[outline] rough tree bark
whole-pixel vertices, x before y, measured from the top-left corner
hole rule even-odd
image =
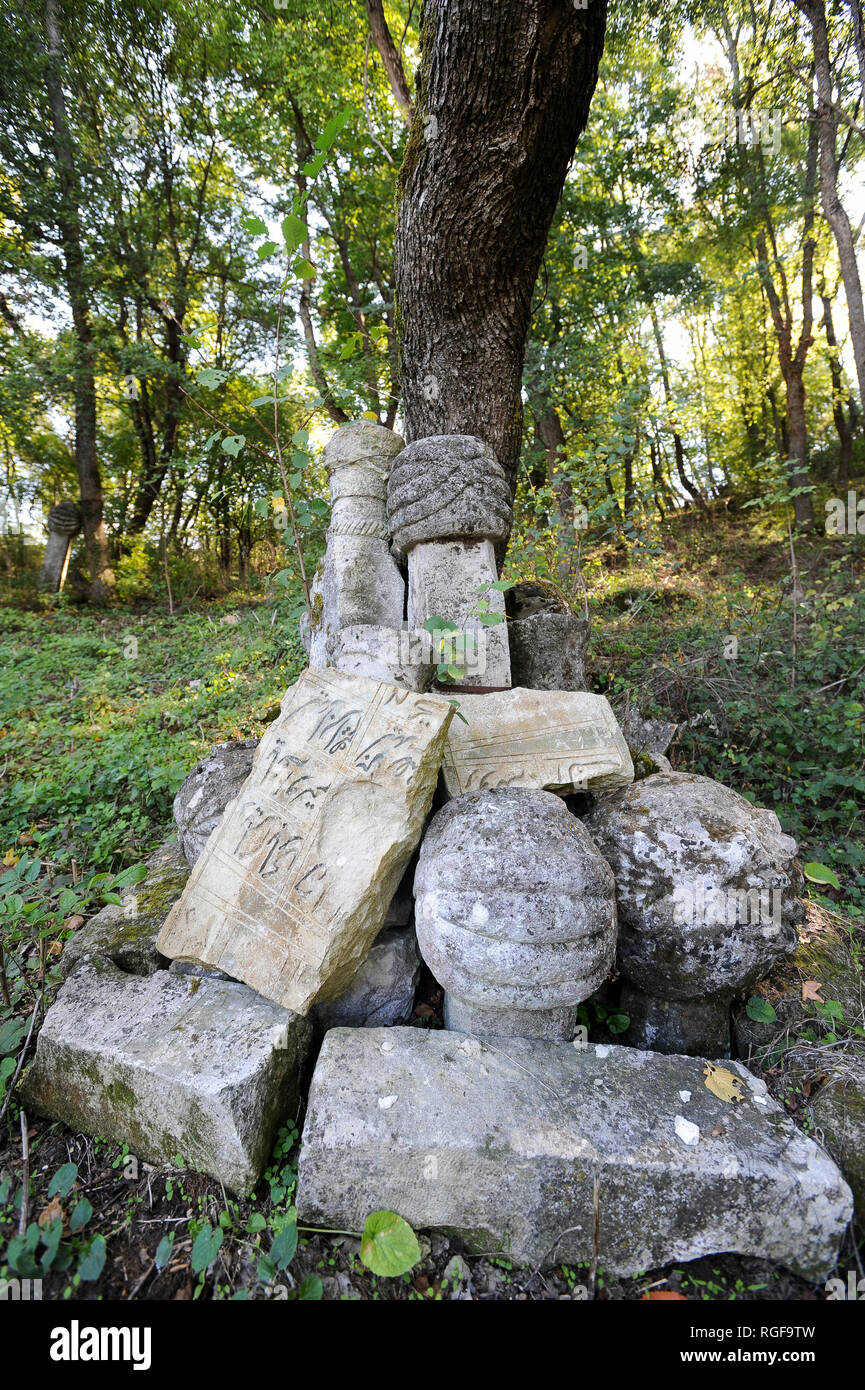
[[[425,0],[421,20],[421,56],[413,120],[400,177],[400,198],[396,239],[396,290],[406,437],[409,441],[432,434],[467,433],[478,435],[492,446],[515,487],[522,428],[521,381],[532,294],[555,209],[579,135],[585,126],[604,44],[606,0],[589,0],[586,10],[560,0]]]
[[[113,583],[103,516],[103,492],[97,453],[97,426],[94,346],[84,258],[80,232],[80,193],[62,79],[63,65],[63,47],[56,0],[45,0],[44,21],[48,59],[46,78],[59,191],[58,227],[64,262],[64,275],[75,335],[75,357],[73,387],[75,423],[75,458],[79,484],[83,531],[90,581],[89,595],[98,601],[105,597]]]
[[[824,0],[795,0],[811,24],[818,99],[816,115],[820,146],[819,169],[820,194],[824,214],[835,239],[847,303],[851,340],[862,406],[865,412],[865,309],[851,222],[838,194],[838,164],[836,154],[836,137],[837,123],[832,96],[832,80]]]

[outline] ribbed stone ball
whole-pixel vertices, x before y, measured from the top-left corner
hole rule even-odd
[[[63,500],[51,508],[47,520],[48,529],[61,534],[74,535],[80,531],[83,523],[80,511],[76,503],[70,500]]]
[[[511,495],[506,476],[492,449],[475,436],[455,434],[429,437],[412,442],[396,456],[390,470],[387,497],[388,522],[394,545],[404,553],[421,542],[464,538],[504,541],[509,536],[512,519]]]
[[[794,924],[802,919],[802,874],[796,859],[797,843],[783,832],[774,811],[757,808],[733,790],[709,778],[683,772],[661,772],[602,797],[582,819],[615,873],[619,913],[619,962],[623,975],[647,994],[666,1000],[689,1000],[714,995],[730,997],[765,976],[780,957],[793,952],[798,938]]]
[[[543,791],[508,788],[467,794],[449,802],[431,821],[422,844],[415,881],[417,935],[422,956],[440,984],[453,997],[474,1007],[535,1011],[574,1006],[591,995],[606,976],[614,959],[616,935],[615,885],[612,873],[587,831],[556,795]]]

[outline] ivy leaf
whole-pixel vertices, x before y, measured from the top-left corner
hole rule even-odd
[[[226,453],[235,458],[239,455],[246,443],[246,437],[240,433],[223,438],[221,445],[222,450]]]
[[[745,1011],[747,1016],[754,1021],[762,1023],[771,1023],[777,1021],[777,1014],[772,1005],[765,999],[759,996],[751,996],[747,1002]]]
[[[382,1210],[370,1214],[366,1220],[362,1237],[360,1256],[363,1263],[380,1277],[397,1277],[409,1271],[422,1258],[417,1239],[410,1225],[396,1213]]]
[[[808,862],[803,867],[803,872],[809,881],[821,884],[827,884],[839,891],[841,886],[836,874],[828,867],[817,862]]]
[[[88,1282],[96,1281],[102,1272],[106,1257],[106,1245],[105,1238],[101,1235],[96,1235],[91,1242],[79,1263],[77,1272],[81,1280]]]
[[[82,1197],[76,1204],[71,1213],[69,1221],[69,1228],[72,1233],[79,1231],[84,1227],[93,1215],[93,1210],[92,1205],[86,1197]]]
[[[287,1222],[275,1237],[270,1250],[270,1259],[278,1269],[284,1269],[289,1265],[295,1254],[298,1242],[298,1235],[296,1221],[292,1220]]]
[[[60,1167],[51,1179],[48,1188],[48,1198],[56,1196],[64,1197],[68,1195],[78,1175],[78,1168],[75,1163],[69,1162]]]
[[[224,1233],[221,1228],[212,1226],[208,1223],[199,1232],[194,1241],[190,1258],[190,1262],[193,1273],[197,1275],[206,1270],[215,1259],[223,1242]]]

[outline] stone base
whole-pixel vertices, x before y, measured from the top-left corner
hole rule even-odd
[[[205,1171],[236,1193],[248,1192],[256,1184],[269,1157],[279,1123],[298,1111],[301,1075],[312,1031],[310,1022],[263,999],[244,985],[158,971],[147,976],[125,974],[107,960],[92,960],[75,971],[48,1012],[39,1035],[35,1059],[25,1075],[22,1100],[27,1108],[60,1120],[71,1128],[127,1144],[135,1154],[154,1163],[173,1162],[179,1154],[185,1166]]]
[[[631,1046],[666,1054],[680,1054],[713,1058],[729,1058],[731,1051],[731,1023],[729,1001],[713,997],[688,1001],[670,1001],[651,997],[622,980],[617,1009],[629,1017],[631,1024],[620,1040]]]
[[[479,1007],[463,1002],[446,993],[444,1004],[445,1027],[451,1031],[483,1036],[520,1037],[571,1041],[574,1036],[578,1006],[540,1010],[498,1009]]]
[[[629,1276],[724,1251],[780,1263],[814,1281],[823,1280],[834,1266],[852,1209],[851,1193],[833,1160],[800,1130],[741,1063],[730,1064],[742,1080],[744,1100],[729,1104],[706,1089],[703,1061],[630,1049],[513,1038],[480,1039],[451,1032],[399,1029],[331,1030],[324,1041],[312,1082],[300,1156],[297,1206],[300,1222],[359,1231],[371,1210],[397,1211],[416,1229],[439,1228],[459,1235],[473,1252],[500,1250],[518,1264],[599,1262],[606,1274]],[[593,1252],[594,1181],[599,1180],[600,1239]]]

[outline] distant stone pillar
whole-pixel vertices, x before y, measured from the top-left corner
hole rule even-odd
[[[82,518],[78,507],[72,500],[64,500],[54,506],[49,513],[47,523],[49,532],[38,582],[40,591],[55,593],[61,591],[66,577],[70,555],[72,538],[82,529]]]
[[[417,440],[405,448],[393,462],[388,487],[388,519],[395,546],[408,556],[408,630],[421,627],[432,616],[454,623],[463,637],[467,653],[466,675],[455,685],[499,689],[512,685],[503,593],[489,587],[498,577],[493,544],[507,539],[512,519],[510,492],[506,477],[491,448],[473,435],[443,435]],[[503,618],[498,625],[486,625],[475,615],[480,601]],[[472,647],[480,658],[472,663]]]
[[[401,437],[369,420],[358,420],[337,429],[324,450],[324,461],[329,477],[332,507],[326,552],[311,589],[312,615],[309,630],[310,667],[321,669],[337,665],[341,645],[340,634],[347,628],[369,627],[393,631],[395,648],[404,617],[405,584],[398,565],[391,554],[385,506],[389,471],[393,459],[404,446]]]

